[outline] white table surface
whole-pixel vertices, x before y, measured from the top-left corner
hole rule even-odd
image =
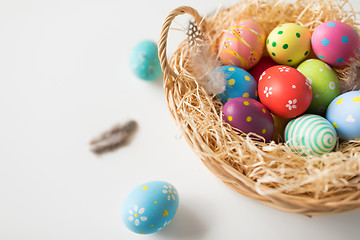
[[[199,10],[202,15],[210,12],[219,5],[219,1],[151,0],[124,1],[116,0],[69,0],[57,1],[35,0],[0,0],[0,200],[0,240],[107,239],[205,239],[209,240],[228,239],[360,239],[360,210],[340,214],[310,218],[273,209],[234,192],[218,180],[195,155],[184,140],[168,111],[161,80],[150,83],[138,79],[131,73],[128,60],[131,49],[139,40],[148,39],[157,41],[162,23],[167,13],[180,5],[190,5]],[[152,180],[165,180],[176,186],[180,195],[180,205],[178,213],[171,224],[161,232],[144,236],[131,233],[121,221],[121,207],[123,199],[134,186]],[[88,142],[93,137],[117,123],[123,123],[130,119],[138,120],[139,128],[130,145],[115,152],[98,157],[89,151]],[[173,39],[168,48],[173,49],[185,35],[172,30]],[[353,0],[354,7],[360,10],[360,3]]]

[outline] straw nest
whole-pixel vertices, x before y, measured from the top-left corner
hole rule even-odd
[[[201,17],[196,10],[190,7],[181,7],[172,11],[165,20],[159,42],[159,54],[164,74],[164,86],[170,111],[179,126],[183,131],[186,139],[192,148],[208,168],[226,184],[242,194],[257,200],[265,204],[284,211],[301,213],[309,216],[322,214],[342,212],[360,207],[360,139],[339,142],[333,152],[319,156],[302,156],[292,151],[283,143],[256,141],[251,134],[239,136],[222,118],[222,105],[216,97],[207,93],[199,83],[195,71],[197,62],[192,61],[198,53],[199,46],[207,48],[209,62],[216,55],[221,33],[235,22],[245,18],[252,18],[264,28],[267,34],[280,23],[294,22],[307,27],[312,32],[316,26],[326,21],[331,20],[341,21],[357,28],[356,14],[347,0],[299,0],[295,1],[261,0],[244,0],[229,8],[219,10],[207,17]],[[166,53],[167,38],[171,23],[175,17],[186,13],[192,15],[199,29],[200,35],[198,44],[191,44],[186,40],[181,43],[168,63]],[[349,74],[349,67],[336,69],[341,82],[347,83]]]

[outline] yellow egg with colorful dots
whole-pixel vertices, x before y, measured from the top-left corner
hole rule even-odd
[[[283,65],[293,66],[298,64],[304,60],[309,54],[311,49],[311,35],[310,31],[306,28],[298,24],[294,23],[286,23],[278,26],[269,33],[266,44],[268,52],[270,56],[273,60],[279,64],[285,64]]]

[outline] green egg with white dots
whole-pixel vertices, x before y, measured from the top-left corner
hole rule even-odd
[[[306,77],[308,81],[311,85],[313,94],[312,101],[306,113],[311,113],[321,115],[325,114],[328,106],[334,98],[336,98],[340,93],[339,81],[336,73],[329,65],[322,61],[317,59],[308,59],[300,64],[297,69],[300,72]]]
[[[278,26],[271,31],[268,37],[266,46],[270,57],[276,62],[283,65],[293,66],[298,64],[304,60],[309,55],[311,48],[311,35],[310,31],[306,28],[298,24],[294,23],[286,23]]]

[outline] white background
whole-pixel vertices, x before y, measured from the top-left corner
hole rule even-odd
[[[0,240],[21,239],[52,239],[125,239],[288,239],[360,239],[360,210],[334,215],[309,218],[305,216],[278,211],[238,194],[221,183],[198,159],[183,139],[168,110],[161,80],[150,83],[137,79],[131,72],[129,66],[129,54],[136,43],[144,39],[158,40],[162,23],[167,13],[180,5],[190,5],[199,10],[202,15],[212,12],[220,3],[216,0],[187,1],[183,0],[137,0],[131,1],[109,0],[68,0],[56,1],[34,0],[0,0],[0,236]],[[144,236],[135,234],[126,229],[121,220],[121,204],[128,192],[137,185],[152,180],[163,180],[174,184],[180,195],[180,210],[170,225],[161,232]],[[139,127],[130,145],[115,152],[98,157],[89,152],[88,142],[93,137],[117,123],[123,123],[131,119],[138,121]],[[173,49],[185,35],[172,31],[169,49]],[[354,6],[360,11],[360,3],[353,0]],[[173,27],[182,28],[178,23]]]

